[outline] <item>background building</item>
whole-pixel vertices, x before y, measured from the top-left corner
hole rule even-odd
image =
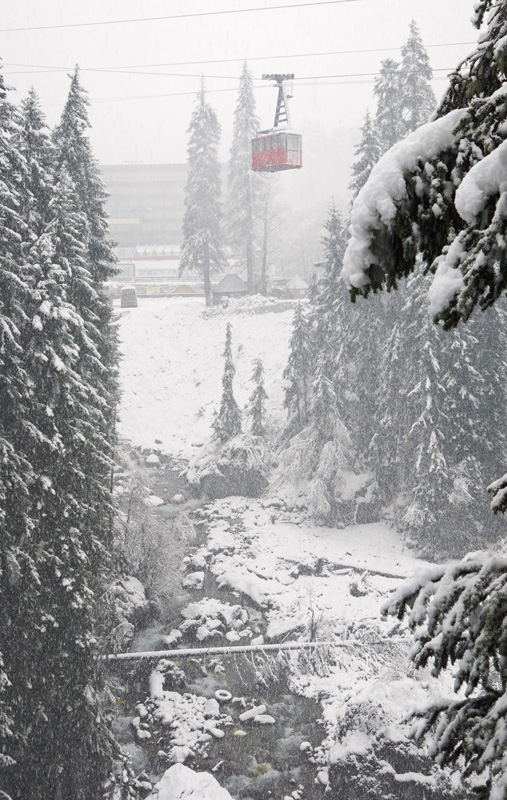
[[[118,165],[105,165],[101,167],[103,179],[109,196],[106,203],[106,209],[109,216],[110,236],[118,243],[120,257],[123,249],[140,248],[144,247],[155,248],[166,257],[173,252],[178,253],[182,235],[181,231],[184,207],[183,200],[187,174],[187,164],[145,164],[127,163]]]

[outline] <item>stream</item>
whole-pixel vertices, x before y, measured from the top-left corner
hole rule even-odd
[[[235,800],[315,800],[324,796],[327,778],[319,748],[325,733],[320,717],[320,704],[290,692],[288,656],[282,652],[273,654],[260,653],[238,654],[116,662],[111,668],[115,679],[123,689],[123,696],[112,722],[112,731],[130,758],[135,774],[153,787],[172,763],[181,762],[197,771],[210,771]],[[134,651],[247,644],[265,632],[266,624],[261,610],[239,602],[238,597],[217,585],[210,571],[206,569],[203,583],[194,587],[185,583],[172,594],[172,599],[163,616],[137,631],[130,650]],[[188,488],[179,476],[181,465],[167,462],[149,472],[153,494],[167,500],[182,493],[186,502],[179,507],[168,502],[153,509],[160,521],[171,519],[183,509],[192,515],[203,504],[189,496]],[[198,549],[207,539],[206,524],[196,524],[197,540],[182,546],[178,556],[198,560]],[[167,547],[177,546],[168,540]]]

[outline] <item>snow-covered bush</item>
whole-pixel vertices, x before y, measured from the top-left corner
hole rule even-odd
[[[310,426],[294,436],[280,453],[279,464],[273,485],[276,489],[278,494],[290,504],[291,498],[304,497],[309,513],[320,524],[331,524],[342,526],[358,520],[366,522],[368,514],[361,509],[364,504],[374,513],[370,504],[374,497],[375,482],[373,474],[355,467],[355,458],[350,437],[345,427],[337,420],[335,424],[333,438],[323,444],[317,431]]]
[[[263,438],[241,433],[220,446],[216,441],[210,441],[195,458],[191,460],[185,473],[186,478],[195,491],[211,499],[236,495],[248,497],[259,497],[268,487],[268,475],[270,463],[269,451]]]

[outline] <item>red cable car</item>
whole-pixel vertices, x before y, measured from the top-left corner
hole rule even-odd
[[[284,82],[294,78],[294,74],[286,75],[262,75],[263,79],[276,81],[278,88],[278,98],[273,129],[259,132],[257,136],[252,140],[252,170],[271,172],[292,169],[299,169],[302,165],[302,136],[290,130],[290,119],[288,107],[288,101],[290,97],[285,90]],[[279,122],[286,123],[286,127],[279,129]]]

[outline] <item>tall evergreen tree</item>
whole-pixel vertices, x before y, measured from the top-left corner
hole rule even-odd
[[[252,435],[262,437],[265,435],[265,402],[267,398],[267,394],[264,387],[264,368],[261,359],[256,359],[254,363],[254,368],[252,377],[255,387],[249,399],[249,407],[251,419],[251,431]]]
[[[31,88],[26,99],[21,102],[21,116],[19,130],[15,140],[19,152],[23,157],[26,163],[26,169],[22,189],[22,199],[21,212],[33,238],[42,236],[50,219],[50,204],[53,193],[53,176],[55,155],[45,120],[40,107],[40,102],[35,90]]]
[[[381,485],[387,488],[391,500],[404,495],[404,523],[419,550],[432,557],[454,557],[494,539],[500,533],[492,523],[482,488],[502,465],[497,447],[504,438],[502,422],[506,400],[502,376],[505,369],[505,335],[494,336],[493,329],[502,331],[505,318],[503,309],[498,308],[490,325],[487,320],[448,335],[432,323],[427,304],[428,277],[418,273],[411,277],[405,287],[398,289],[401,306],[390,307],[391,334],[386,340],[381,363],[381,378],[377,409],[378,474]],[[501,431],[492,438],[493,429]]]
[[[220,408],[213,423],[213,427],[215,436],[218,441],[223,444],[241,433],[241,412],[233,394],[233,380],[235,373],[235,368],[232,356],[232,328],[229,322],[226,327],[226,335],[224,351],[223,355],[225,360],[222,382],[222,396]]]
[[[354,153],[359,157],[352,167],[353,179],[349,185],[349,189],[353,192],[354,199],[362,187],[366,182],[370,174],[373,167],[379,159],[381,154],[381,147],[379,137],[369,111],[366,111],[365,120],[361,132],[361,139]]]
[[[181,247],[180,274],[190,269],[203,275],[206,304],[211,305],[211,274],[224,266],[222,231],[222,211],[220,202],[221,186],[220,163],[218,157],[218,148],[220,136],[220,126],[215,112],[206,101],[204,84],[199,92],[188,130],[189,137],[188,150],[188,173],[184,200],[183,237]]]
[[[311,386],[314,368],[314,354],[312,344],[310,327],[302,308],[301,303],[298,303],[294,314],[292,335],[290,340],[288,362],[283,374],[285,389],[284,405],[288,412],[287,433],[290,437],[308,425],[311,400]]]
[[[404,136],[428,121],[436,106],[436,99],[430,84],[432,73],[427,52],[424,46],[416,23],[412,21],[410,25],[410,35],[402,50],[402,58],[399,76],[400,105],[401,109],[401,135]]]
[[[375,127],[378,133],[381,151],[383,153],[390,149],[403,135],[403,129],[400,90],[400,64],[392,59],[386,59],[381,64],[379,74],[374,83],[374,94],[377,99],[377,109],[375,119]]]
[[[93,630],[95,588],[100,588],[108,564],[106,546],[110,525],[111,502],[109,481],[115,374],[107,311],[98,291],[112,261],[100,202],[93,206],[93,180],[88,185],[87,205],[83,204],[83,186],[70,179],[63,158],[49,205],[44,206],[49,180],[49,147],[42,131],[43,124],[32,95],[25,106],[24,125],[16,125],[15,116],[0,91],[0,156],[3,166],[0,236],[5,240],[0,259],[2,355],[0,421],[3,454],[1,479],[5,536],[0,536],[0,589],[9,602],[0,604],[0,646],[8,682],[2,679],[3,718],[11,717],[13,764],[0,763],[1,782],[15,800],[41,800],[49,795],[83,800],[100,795],[112,756],[109,733],[100,719],[94,693],[96,670]],[[76,181],[93,174],[91,162],[83,156],[84,172],[75,171]],[[27,159],[13,149],[15,143]]]
[[[234,116],[233,140],[230,152],[228,180],[228,192],[226,222],[227,226],[227,238],[240,267],[246,269],[249,294],[256,290],[255,273],[255,253],[258,246],[260,205],[261,177],[251,169],[252,149],[251,143],[259,128],[259,121],[255,112],[255,101],[251,74],[245,61],[242,68],[239,91]]]
[[[344,260],[344,273],[353,297],[396,284],[401,277],[423,266],[435,274],[429,294],[431,314],[448,329],[468,320],[477,303],[486,308],[494,304],[507,286],[506,247],[505,137],[503,128],[507,113],[507,102],[503,90],[507,52],[507,0],[481,0],[475,6],[473,19],[478,29],[486,21],[477,49],[456,70],[434,120],[421,132],[412,133],[397,150],[396,163],[406,185],[398,183],[395,198],[384,185],[384,201],[390,203],[389,221],[378,210],[379,183],[371,196],[365,186],[360,215],[352,212],[353,236]],[[457,665],[456,688],[466,690],[451,700],[439,699],[421,713],[417,734],[433,736],[432,751],[442,765],[464,764],[464,774],[478,776],[472,791],[481,799],[504,800],[507,796],[507,766],[505,754],[507,664],[505,658],[505,590],[507,563],[497,555],[484,554],[444,567],[436,566],[401,588],[390,604],[390,611],[400,617],[407,613],[417,641],[412,654],[417,667],[433,661],[433,672],[438,675],[451,664]],[[507,479],[505,475],[491,485],[494,511],[507,510]],[[417,144],[417,159],[412,157]]]
[[[30,426],[26,395],[27,391],[21,332],[28,322],[24,307],[33,299],[30,284],[31,270],[24,268],[24,243],[29,238],[27,226],[19,212],[21,205],[21,189],[26,177],[26,163],[14,146],[15,137],[19,134],[19,120],[16,110],[7,98],[3,75],[0,74],[0,363],[0,595],[3,599],[0,605],[0,748],[0,774],[3,784],[5,775],[11,768],[23,733],[16,717],[17,710],[13,692],[14,682],[29,682],[30,676],[26,668],[17,676],[12,662],[11,633],[14,627],[22,638],[23,634],[15,622],[22,600],[19,585],[20,574],[25,571],[32,573],[34,596],[37,592],[38,575],[28,546],[34,525],[29,513],[30,489],[32,474],[31,464],[20,444],[24,439],[33,445],[37,432]]]

